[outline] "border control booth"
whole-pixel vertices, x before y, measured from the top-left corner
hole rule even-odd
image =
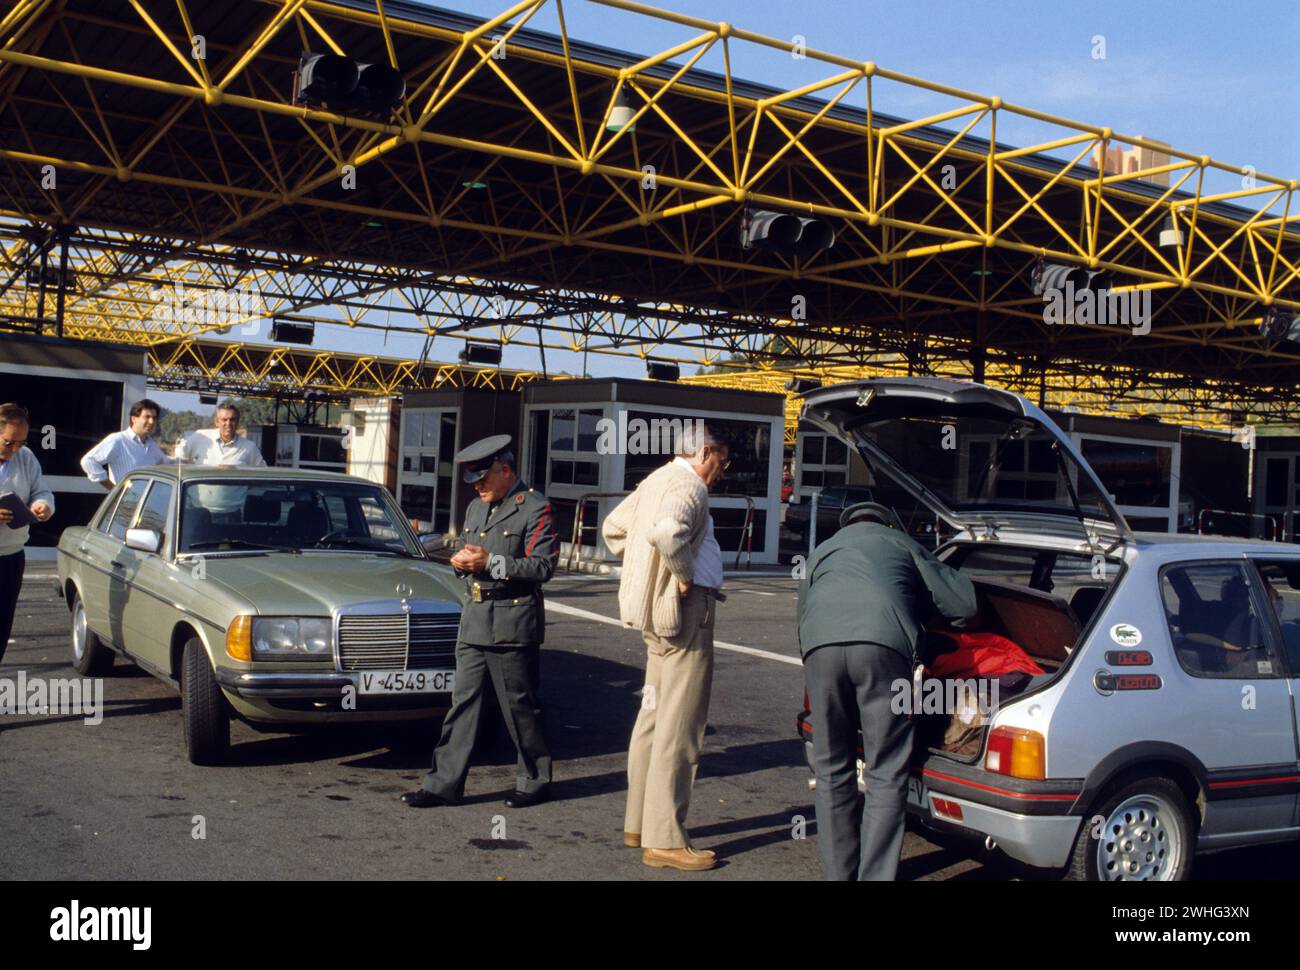
[[[728,569],[740,564],[771,564],[777,562],[785,398],[782,394],[725,389],[663,381],[605,378],[530,383],[523,391],[523,450],[519,457],[524,480],[544,490],[552,503],[562,547],[562,563],[598,569],[614,560],[599,535],[599,525],[611,508],[653,470],[671,459],[663,445],[676,429],[697,418],[716,424],[731,438],[731,466],[709,498],[716,533]]]
[[[458,535],[468,504],[476,495],[455,473],[454,455],[473,441],[495,434],[511,434],[518,453],[520,434],[520,392],[467,388],[448,388],[435,390],[407,392],[399,403],[391,398],[357,399],[352,402],[349,421],[354,433],[348,451],[348,471],[383,485],[393,493],[404,513],[420,532]]]

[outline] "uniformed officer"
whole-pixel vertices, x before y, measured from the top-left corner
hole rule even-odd
[[[538,693],[540,645],[544,638],[544,606],[541,585],[551,578],[559,553],[551,507],[544,495],[526,486],[517,476],[510,435],[497,435],[478,441],[457,454],[454,461],[463,467],[463,480],[473,486],[479,498],[468,506],[464,526],[465,545],[449,560],[458,575],[466,579],[469,594],[459,628],[452,705],[445,718],[431,767],[419,790],[403,794],[402,801],[415,808],[460,802],[482,711],[483,692],[489,676],[518,756],[515,789],[504,804],[512,808],[527,807],[547,800],[553,767],[544,733]]]

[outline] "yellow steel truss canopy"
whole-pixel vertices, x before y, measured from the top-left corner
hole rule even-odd
[[[237,321],[265,314],[366,328],[525,340],[582,350],[713,362],[722,354],[824,366],[864,366],[886,354],[905,354],[914,367],[986,379],[1015,374],[1053,394],[1087,391],[1127,406],[1137,394],[1200,393],[1191,411],[1290,414],[1296,345],[1268,340],[1259,330],[1266,311],[1300,312],[1300,224],[1295,181],[1253,171],[1238,190],[1211,190],[1216,173],[1242,174],[1239,166],[813,49],[797,50],[818,79],[790,89],[754,84],[731,72],[739,48],[789,58],[792,42],[620,0],[597,1],[681,28],[683,42],[646,57],[581,43],[569,35],[575,8],[558,0],[523,0],[488,21],[395,0],[135,0],[109,7],[95,0],[17,0],[0,19],[0,312],[11,326],[48,330],[57,316],[67,335],[161,345],[232,327],[231,319],[176,312],[178,287],[217,294],[253,289],[260,303]],[[1119,293],[1150,294],[1152,329],[1049,325],[1028,276],[1040,259],[1112,273]],[[293,102],[293,76],[304,49],[392,65],[405,77],[406,95],[389,118]],[[748,206],[823,218],[837,230],[834,247],[802,257],[741,249],[739,225]],[[1169,161],[1119,175],[1089,166],[1121,143],[1166,155]],[[909,121],[886,112],[892,87],[942,102],[933,115]],[[1012,148],[997,135],[1011,123],[1033,122],[1045,133],[1039,142]],[[529,29],[528,22],[549,7],[559,18],[558,36]],[[338,391],[345,382],[325,363],[306,371]],[[611,125],[614,104],[631,105],[631,122]],[[1181,242],[1160,245],[1167,219]]]
[[[1049,383],[1031,369],[996,365],[987,371],[984,382],[1022,395],[1046,408],[1113,417],[1149,417],[1172,424],[1218,430],[1238,429],[1246,423],[1282,426],[1294,422],[1295,408],[1283,401],[1266,402],[1252,401],[1237,388],[1212,383],[1190,385],[1178,375],[1148,375],[1139,383],[1112,375],[1105,380],[1087,372],[1076,373],[1072,384],[1060,379]],[[737,367],[681,378],[690,384],[786,394],[785,444],[795,445],[802,401],[798,398],[798,384],[829,385],[872,378],[923,375],[971,380],[970,368],[952,364],[920,369],[905,354],[881,354],[867,364],[812,367],[769,366],[746,369]]]
[[[461,387],[515,391],[542,375],[527,372],[370,356],[295,348],[240,344],[187,338],[150,345],[147,352],[147,370],[151,385],[174,390],[206,391],[228,395],[298,399],[311,390],[342,402],[354,397],[400,394],[405,391]]]

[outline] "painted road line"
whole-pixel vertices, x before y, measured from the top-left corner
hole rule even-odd
[[[801,667],[803,666],[801,659],[742,645],[715,640],[714,644],[715,648],[759,657]],[[548,599],[545,604],[547,610],[618,627],[627,630],[619,620]]]

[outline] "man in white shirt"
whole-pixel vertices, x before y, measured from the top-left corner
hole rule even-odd
[[[241,417],[238,407],[231,403],[224,403],[216,410],[213,428],[196,431],[189,434],[177,445],[175,456],[178,461],[195,463],[208,466],[235,466],[264,467],[266,463],[260,451],[252,441],[238,434]]]
[[[159,420],[161,409],[157,403],[147,398],[134,403],[130,411],[130,428],[109,434],[97,445],[83,456],[80,464],[90,481],[102,483],[106,490],[110,490],[134,469],[153,465],[174,463],[163,452],[152,436]]]
[[[706,533],[698,551],[693,566],[693,585],[710,590],[717,591],[721,589],[724,577],[722,556],[719,544],[716,540],[712,515],[708,517]],[[679,458],[674,461],[684,461]]]
[[[239,410],[234,404],[227,402],[219,407],[214,416],[214,428],[196,431],[186,436],[177,446],[175,454],[177,461],[195,463],[206,466],[230,466],[265,467],[266,463],[260,451],[252,441],[238,434],[241,416]],[[236,519],[244,504],[248,489],[244,486],[199,484],[195,488],[197,500],[219,520]]]

